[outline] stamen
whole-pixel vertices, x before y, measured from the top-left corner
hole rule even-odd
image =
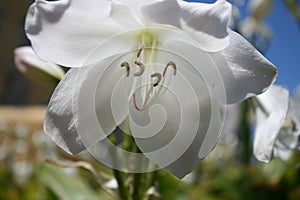
[[[160,83],[162,79],[162,75],[159,73],[155,73],[151,75],[151,78],[156,77],[157,79],[157,80],[154,84],[153,86],[156,87],[158,84],[159,86],[159,82]]]
[[[173,69],[174,70],[173,74],[175,77],[177,70],[177,68],[175,62],[171,61],[169,61],[166,66],[163,72],[163,77],[164,77],[169,66],[171,66]]]
[[[137,72],[133,75],[136,76],[140,76],[144,73],[145,69],[145,67],[141,62],[135,61],[135,64],[139,66],[140,67],[140,71]]]
[[[130,73],[130,66],[128,62],[123,62],[122,64],[121,62],[121,67],[125,67],[126,69],[126,76],[129,77]]]
[[[142,52],[146,46],[143,44],[138,50],[137,54],[137,58],[139,58]]]

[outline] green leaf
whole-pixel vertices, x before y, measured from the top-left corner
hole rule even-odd
[[[61,168],[44,164],[40,166],[39,172],[38,174],[42,182],[47,186],[62,200],[98,200],[99,198],[98,194],[94,191],[89,188],[87,183],[84,182],[78,175],[68,174],[61,169]]]
[[[166,171],[165,170],[161,170],[157,175],[157,179],[159,184],[159,193],[161,194],[162,198],[163,199],[182,200],[189,200],[187,193],[187,187],[185,183],[178,179],[177,178]]]

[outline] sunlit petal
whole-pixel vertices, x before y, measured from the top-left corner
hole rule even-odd
[[[142,8],[143,14],[145,14],[148,18],[150,22],[153,21],[157,23],[162,24],[172,25],[177,27],[183,30],[188,34],[195,38],[200,44],[199,48],[208,51],[218,51],[224,49],[229,43],[229,38],[227,30],[227,26],[229,25],[231,14],[231,4],[223,0],[217,0],[214,4],[196,3],[187,2],[183,1],[171,0],[165,0],[161,1],[154,1],[153,3],[146,5]]]
[[[271,63],[263,56],[248,42],[242,37],[238,34],[232,31],[229,31],[230,39],[230,44],[225,50],[220,53],[213,53],[211,54],[219,70],[222,75],[226,90],[227,103],[234,103],[239,102],[245,99],[263,92],[273,83],[277,75],[277,71],[273,64]]]
[[[256,97],[257,98],[256,119],[256,125],[254,143],[254,154],[258,160],[265,162],[269,162],[273,157],[273,149],[279,134],[280,128],[281,128],[288,111],[289,101],[289,94],[287,90],[281,87],[277,86],[272,86],[268,91]]]

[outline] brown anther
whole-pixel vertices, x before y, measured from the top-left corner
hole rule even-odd
[[[169,66],[171,66],[173,69],[174,70],[173,74],[175,77],[177,70],[177,68],[175,62],[171,61],[169,61],[166,66],[163,72],[163,77],[164,77]]]
[[[151,79],[152,78],[156,77],[157,79],[157,80],[154,84],[153,86],[156,87],[158,84],[159,86],[159,82],[160,83],[162,79],[162,75],[159,73],[155,73],[151,75]]]
[[[122,64],[121,62],[121,67],[125,67],[126,69],[126,76],[129,77],[130,73],[130,66],[128,62],[123,62]]]
[[[137,58],[139,58],[141,54],[145,47],[145,45],[142,45],[138,50],[137,54]]]
[[[145,65],[144,67],[143,63],[136,61],[135,60],[135,64],[139,66],[140,68],[140,70],[133,75],[136,76],[140,76],[144,73],[145,69]]]

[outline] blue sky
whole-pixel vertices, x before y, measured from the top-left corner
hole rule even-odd
[[[300,82],[300,27],[295,20],[288,11],[282,1],[274,0],[275,3],[272,11],[266,20],[273,32],[274,39],[266,53],[266,57],[267,57],[277,66],[278,70],[278,76],[277,83],[286,87],[292,92],[297,86]]]
[[[265,53],[265,55],[271,62],[275,64],[278,69],[278,77],[276,83],[281,85],[289,89],[292,94],[299,83],[300,85],[300,27],[284,5],[282,1],[274,0],[273,8],[268,17],[266,18],[265,23],[269,26],[272,31],[273,35],[273,40],[268,49]],[[245,5],[241,7],[242,16],[247,15],[247,5],[248,1],[246,1]],[[214,2],[214,0],[190,0],[188,1],[201,2]]]

